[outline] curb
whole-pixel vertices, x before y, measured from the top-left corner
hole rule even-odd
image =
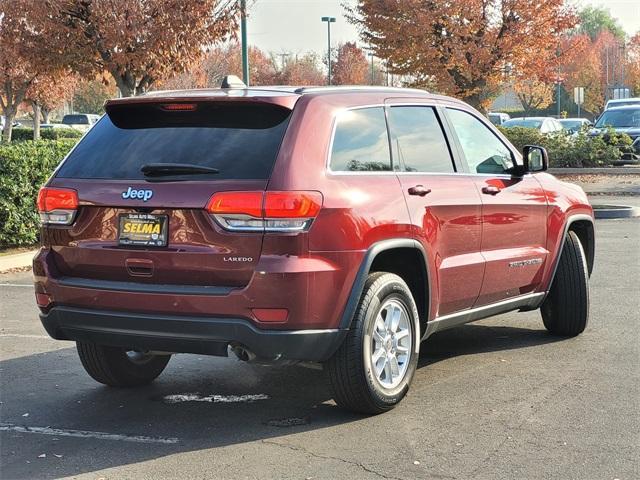
[[[640,175],[640,167],[598,167],[594,168],[550,168],[546,171],[551,174],[560,176],[565,175]]]
[[[22,268],[30,266],[32,263],[33,258],[39,250],[34,250],[21,253],[9,255],[0,256],[0,272],[2,272],[13,269],[18,268]]]
[[[623,205],[592,205],[594,212],[595,219],[610,219],[631,218],[640,216],[640,207],[636,207]]]

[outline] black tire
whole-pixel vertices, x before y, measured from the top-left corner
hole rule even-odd
[[[170,360],[170,355],[155,355],[149,354],[139,355],[139,358],[130,356],[125,348],[112,347],[90,343],[77,342],[77,351],[83,366],[87,373],[95,380],[106,385],[116,387],[133,387],[148,384],[160,375]]]
[[[558,267],[548,295],[541,308],[544,325],[549,332],[555,335],[567,337],[574,337],[583,332],[588,322],[589,312],[589,296],[588,273],[584,251],[578,236],[574,232],[569,231],[565,241],[559,261]]]
[[[338,406],[355,412],[369,414],[379,414],[394,408],[406,395],[416,369],[420,339],[420,326],[417,308],[410,290],[402,278],[394,274],[383,272],[375,272],[368,276],[363,292],[349,331],[343,343],[334,355],[326,362],[325,367],[333,392],[333,397]],[[385,388],[378,380],[373,370],[371,357],[372,333],[377,316],[384,304],[393,299],[405,309],[412,334],[404,376],[398,385],[393,388]]]

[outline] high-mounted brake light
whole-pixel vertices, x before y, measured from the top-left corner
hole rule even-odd
[[[321,193],[312,191],[276,191],[272,192],[219,192],[213,195],[207,205],[206,209],[222,227],[228,230],[239,231],[296,232],[307,231],[320,210],[323,200]]]
[[[197,104],[193,103],[170,103],[168,104],[162,104],[161,107],[163,110],[170,111],[195,111],[197,108]]]
[[[78,208],[78,198],[76,190],[42,187],[39,192],[37,202],[41,223],[44,224],[70,225],[73,221]]]

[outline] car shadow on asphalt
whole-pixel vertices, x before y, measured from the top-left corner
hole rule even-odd
[[[298,366],[286,367],[264,367],[227,359],[190,355],[176,355],[166,370],[152,385],[130,389],[113,389],[94,383],[82,369],[74,347],[31,355],[0,362],[0,380],[2,399],[3,446],[1,450],[3,478],[51,478],[82,474],[163,457],[174,454],[258,441],[272,444],[277,437],[308,431],[314,431],[352,422],[369,421],[366,417],[341,410],[331,401],[331,393],[321,370]],[[544,331],[521,328],[468,325],[450,331],[438,333],[425,342],[419,363],[419,368],[456,356],[500,350],[523,348],[556,341]],[[74,430],[121,435],[122,439],[77,438],[15,431],[15,426]],[[156,441],[141,444],[130,439],[136,436],[144,436]],[[170,438],[174,443],[162,442]]]
[[[517,327],[485,325],[474,323],[436,333],[422,343],[420,356],[418,364],[418,369],[453,357],[490,352],[518,349],[562,341],[562,337],[552,336],[544,329],[533,329]]]

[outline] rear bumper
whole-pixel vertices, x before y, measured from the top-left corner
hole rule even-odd
[[[83,341],[141,350],[149,350],[182,353],[193,353],[226,356],[229,343],[241,345],[252,352],[259,358],[267,360],[325,361],[337,350],[347,331],[335,329],[307,330],[264,330],[257,328],[248,321],[240,318],[198,317],[134,313],[55,306],[49,312],[40,314],[40,318],[49,335],[54,339]]]

